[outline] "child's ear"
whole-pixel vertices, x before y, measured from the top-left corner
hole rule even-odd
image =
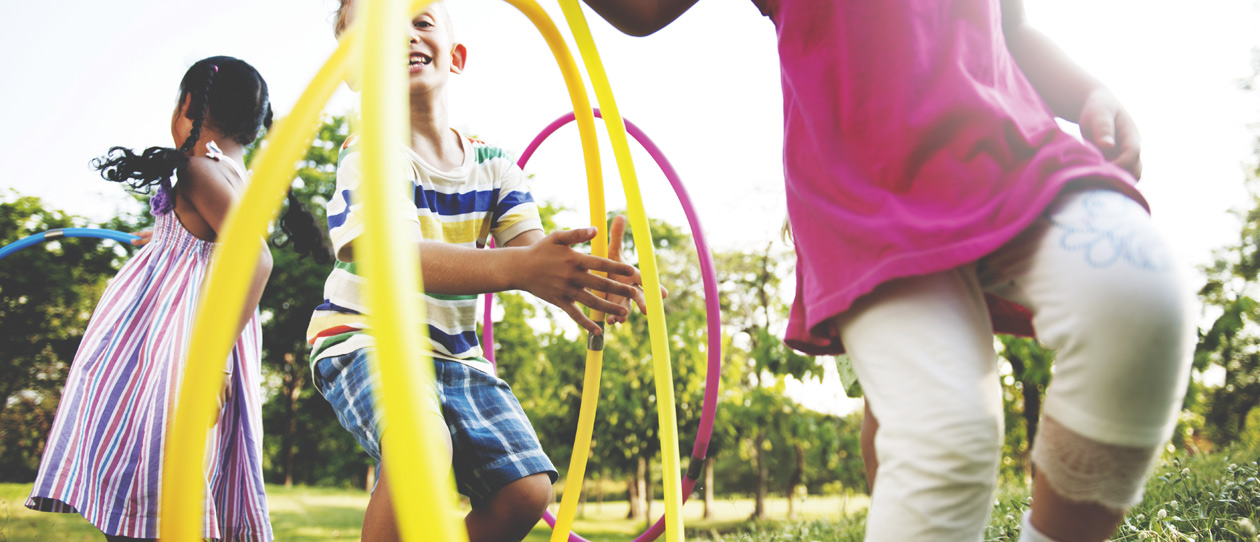
[[[455,43],[452,47],[451,53],[452,59],[451,68],[451,72],[457,74],[462,73],[467,59],[467,49],[463,43]]]

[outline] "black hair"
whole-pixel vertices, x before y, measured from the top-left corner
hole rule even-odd
[[[273,244],[278,247],[292,246],[293,250],[303,259],[308,256],[313,257],[316,262],[322,264],[332,263],[333,258],[325,232],[314,215],[304,207],[300,201],[290,189],[287,196],[287,208],[279,220],[279,227],[284,235],[283,241],[273,240]]]
[[[242,145],[253,143],[261,129],[270,127],[272,114],[266,82],[253,66],[244,61],[229,56],[215,56],[198,61],[187,70],[180,84],[179,104],[190,99],[184,114],[194,122],[189,136],[178,149],[163,147],[151,147],[138,154],[125,147],[112,147],[105,155],[92,161],[92,165],[107,180],[126,184],[134,190],[147,194],[155,184],[159,188],[151,201],[153,214],[163,214],[173,209],[171,176],[188,162],[188,154],[195,146],[208,119],[214,127]]]

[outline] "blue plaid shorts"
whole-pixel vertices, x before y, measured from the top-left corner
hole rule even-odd
[[[532,426],[507,383],[498,378],[458,362],[435,360],[436,391],[440,412],[451,434],[454,469],[458,490],[469,498],[474,507],[478,507],[499,489],[516,480],[536,473],[547,473],[554,484],[559,474],[543,450]],[[318,390],[331,403],[342,426],[352,433],[364,450],[379,463],[381,457],[380,438],[386,426],[381,409],[374,408],[373,389],[378,383],[377,377],[369,370],[368,347],[344,355],[325,358],[316,362],[313,380]]]

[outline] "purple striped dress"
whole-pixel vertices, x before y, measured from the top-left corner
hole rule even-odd
[[[105,534],[137,538],[159,537],[159,508],[165,436],[182,376],[183,361],[214,245],[187,232],[173,211],[157,216],[152,240],[127,262],[105,290],[75,356],[27,507],[48,512],[79,513]],[[203,532],[208,539],[235,541],[268,541],[273,538],[263,485],[260,368],[261,331],[256,312],[233,348],[227,367],[231,369],[230,396],[210,434],[205,475],[208,499]],[[230,163],[244,179],[245,172],[230,157],[210,155]]]

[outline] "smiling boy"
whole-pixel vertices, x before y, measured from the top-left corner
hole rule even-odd
[[[401,152],[407,156],[406,193],[396,204],[407,206],[408,221],[395,225],[409,232],[421,257],[425,294],[419,294],[428,306],[428,350],[434,359],[436,387],[432,413],[444,418],[457,486],[473,505],[465,521],[471,541],[521,540],[538,521],[552,499],[551,486],[557,475],[519,403],[483,356],[476,332],[476,299],[478,294],[521,289],[561,308],[582,327],[597,335],[602,329],[584,315],[578,303],[623,318],[629,308],[597,296],[597,292],[640,300],[637,269],[625,264],[572,251],[569,245],[588,241],[597,233],[594,228],[556,232],[545,237],[537,210],[520,171],[501,149],[460,134],[448,124],[446,85],[451,75],[461,73],[467,60],[467,47],[455,41],[449,13],[437,2],[409,23],[410,142]],[[351,135],[339,157],[336,192],[327,204],[330,235],[339,261],[325,284],[325,302],[314,311],[307,335],[312,344],[312,369],[316,386],[333,406],[339,420],[373,458],[380,461],[380,441],[387,430],[381,411],[373,405],[373,388],[379,384],[368,368],[368,356],[374,355],[374,340],[368,331],[361,291],[364,279],[355,273],[354,242],[363,232],[363,209],[351,196],[359,188],[361,156]],[[389,470],[383,466],[365,515],[362,538],[369,541],[398,540],[397,524],[389,492]],[[341,0],[335,27],[338,36],[351,21],[352,0]],[[491,235],[500,249],[483,250]],[[608,279],[589,271],[608,272]]]

